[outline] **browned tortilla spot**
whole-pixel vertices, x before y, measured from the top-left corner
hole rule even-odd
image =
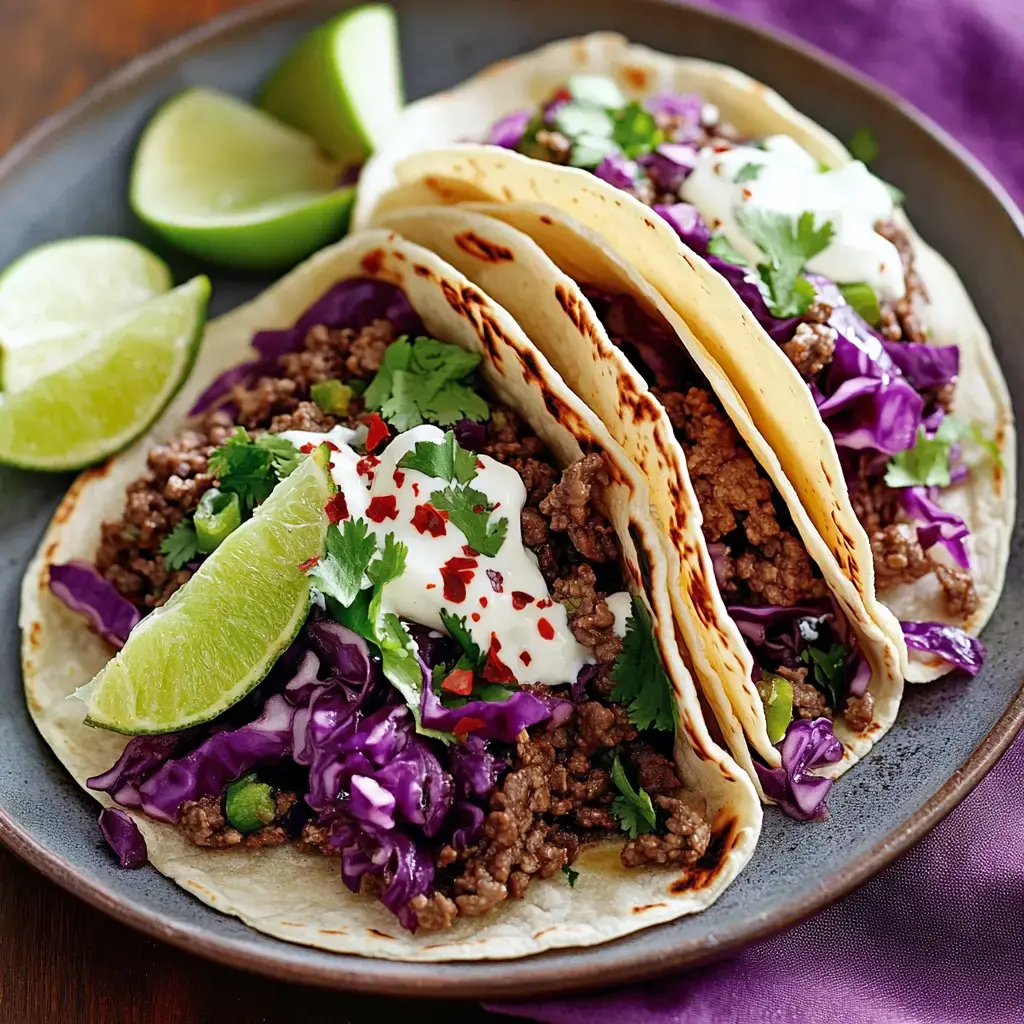
[[[648,904],[632,908],[632,913],[642,913],[649,910],[667,906],[667,904],[663,902]]]
[[[433,279],[433,273],[430,268],[420,264],[414,264],[413,270],[416,275],[424,278]]]
[[[626,66],[622,68],[622,76],[630,86],[638,91],[642,91],[646,89],[648,80],[648,73],[647,69],[637,66]]]
[[[365,254],[361,262],[362,267],[365,273],[372,277],[379,276],[383,268],[385,254],[382,249],[377,249]]]
[[[482,238],[473,231],[467,231],[455,236],[455,242],[466,253],[478,259],[494,263],[506,261],[514,261],[514,256],[510,249]]]
[[[37,620],[31,623],[28,632],[28,644],[30,649],[34,649],[40,646],[40,642],[42,627],[40,622]]]
[[[541,215],[540,218],[541,223],[549,226],[553,224],[552,218],[547,215]]]
[[[377,937],[394,941],[395,937],[387,933],[378,930],[373,928],[368,929],[368,933]]]

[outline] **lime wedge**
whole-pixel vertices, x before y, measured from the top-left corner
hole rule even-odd
[[[33,378],[26,368],[39,346],[31,346],[22,353],[20,373],[30,381],[25,386],[0,392],[0,462],[32,469],[60,470],[80,467],[103,458],[125,446],[155,419],[188,373],[200,341],[210,289],[209,280],[200,276],[175,290],[154,299],[107,327],[84,337],[77,356],[57,371]]]
[[[17,260],[0,275],[0,347],[7,350],[91,330],[169,290],[172,284],[170,272],[164,262],[141,246],[129,240],[115,237],[81,237],[40,246]]]
[[[310,582],[299,565],[322,553],[329,521],[323,509],[335,489],[327,465],[329,451],[322,445],[280,484],[249,521],[230,534],[187,583],[164,606],[153,611],[132,632],[123,650],[89,683],[75,693],[88,705],[86,723],[123,733],[157,733],[175,731],[213,719],[252,690],[260,682],[303,625],[310,605]]]
[[[131,180],[130,205],[149,226],[179,247],[211,261],[238,268],[267,271],[284,268],[345,234],[354,193],[353,188],[335,188],[338,167],[321,156],[316,142],[231,96],[208,90],[192,88],[166,103],[147,126],[136,153]]]
[[[275,117],[315,138],[334,159],[346,165],[361,162],[375,150],[394,126],[404,101],[397,27],[394,11],[386,4],[369,4],[349,9],[311,32],[287,55],[264,86],[258,105]]]

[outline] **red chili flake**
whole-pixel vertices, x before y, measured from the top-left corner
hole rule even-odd
[[[405,477],[405,473],[397,468],[393,474],[393,479],[397,487],[401,487],[404,483]]]
[[[420,494],[420,488],[418,482],[413,482],[412,489],[414,496],[418,498]]]
[[[426,590],[431,590],[436,588],[436,584],[434,583],[428,583],[425,587]]]
[[[533,596],[521,591],[512,591],[512,602],[514,610],[521,610],[527,605],[531,603],[535,600]]]
[[[329,440],[325,439],[322,443],[326,444],[329,450],[335,452],[339,452],[340,448],[335,444]]]
[[[486,596],[481,596],[479,600],[480,606],[486,608],[488,605],[488,600]]]
[[[553,603],[551,599],[547,598],[543,598],[537,602],[537,609],[544,609],[552,607]]]
[[[455,725],[453,732],[456,737],[463,737],[472,732],[483,728],[485,724],[483,720],[472,717],[462,717]]]
[[[465,556],[469,558],[474,558],[478,557],[479,553],[469,545],[463,545],[462,550]]]
[[[356,468],[359,475],[368,477],[371,483],[374,475],[374,470],[380,461],[376,456],[368,455],[358,461]]]
[[[742,191],[742,195],[745,200],[752,198],[752,191],[748,188],[744,188]]]
[[[324,509],[331,524],[336,524],[341,521],[349,518],[350,514],[345,496],[342,491],[337,491],[327,504]]]
[[[448,517],[447,513],[436,509],[428,503],[417,505],[411,521],[412,525],[422,534],[427,533],[436,538],[446,535],[446,521]]]
[[[375,412],[370,415],[368,422],[368,432],[366,440],[366,448],[367,452],[372,452],[376,450],[383,441],[387,440],[390,436],[390,432],[387,425],[377,412]]]
[[[490,582],[492,590],[496,593],[503,593],[503,575],[498,571],[487,568],[486,573]]]
[[[555,633],[551,623],[545,618],[538,619],[538,631],[543,639],[548,640],[554,639]]]
[[[484,465],[480,459],[478,458],[476,461],[476,468],[480,470],[485,469]]]
[[[501,506],[501,502],[497,502],[492,506],[492,510],[496,510],[500,508]]]
[[[501,645],[494,632],[492,633],[484,667],[481,674],[486,681],[501,684],[515,682],[515,677],[507,665],[503,663],[499,656]]]
[[[478,612],[474,612],[470,614],[473,622],[479,622],[481,618],[480,614]]]
[[[446,599],[459,604],[466,599],[466,585],[472,581],[478,563],[473,559],[455,556],[450,559],[441,567],[440,572],[444,586],[443,594]]]
[[[473,512],[478,515],[483,513],[485,506],[481,504],[473,505]]]
[[[302,573],[307,571],[318,563],[320,559],[320,555],[316,555],[299,564],[298,568]]]
[[[397,519],[397,498],[393,495],[383,495],[372,498],[365,513],[370,519],[377,523],[381,523],[386,519]]]
[[[444,679],[441,684],[441,689],[447,692],[463,696],[471,695],[474,679],[473,671],[466,669],[453,669]]]
[[[335,468],[335,464],[332,460],[327,463],[327,469],[331,469]]]
[[[529,666],[532,662],[532,658],[528,651],[524,651],[520,653],[519,657],[522,662],[525,666]]]
[[[312,442],[307,442],[300,447],[299,450],[301,454],[310,454],[314,450],[314,446]]]

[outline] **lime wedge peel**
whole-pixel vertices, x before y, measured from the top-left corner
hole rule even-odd
[[[135,156],[129,201],[139,217],[176,246],[214,262],[244,269],[273,270],[287,266],[345,234],[355,189],[336,187],[338,166],[322,157],[316,142],[239,100],[220,92],[195,88],[178,95],[160,109],[145,130]]]
[[[87,706],[86,723],[125,734],[172,732],[212,720],[251,691],[261,681],[304,624],[310,604],[310,583],[298,565],[322,553],[329,521],[323,509],[335,490],[327,464],[330,452],[322,445],[280,484],[250,520],[233,532],[168,603],[152,612],[133,630],[123,650],[90,682],[75,693]]]
[[[347,165],[362,162],[376,149],[393,128],[404,102],[396,18],[393,9],[385,4],[365,4],[342,13],[306,35],[281,62],[261,91],[258,105],[271,115],[316,139],[335,160]]]
[[[40,342],[88,332],[170,290],[172,283],[170,271],[162,260],[135,242],[117,237],[87,236],[42,245],[19,258],[0,275],[0,347],[9,351]]]
[[[78,356],[58,369],[15,390],[0,392],[0,462],[30,469],[59,470],[78,468],[99,460],[123,448],[155,420],[190,371],[202,336],[211,284],[202,275],[164,295],[156,297],[96,335]]]

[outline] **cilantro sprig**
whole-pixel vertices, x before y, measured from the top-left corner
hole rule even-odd
[[[450,522],[465,535],[468,546],[483,556],[493,557],[497,555],[506,539],[508,528],[507,516],[490,523],[490,514],[496,509],[483,492],[469,487],[459,488],[450,486],[441,490],[432,492],[430,497],[431,503],[435,508],[448,512]]]
[[[651,617],[644,603],[634,597],[632,614],[628,620],[622,650],[612,666],[611,678],[616,685],[611,698],[626,707],[631,722],[640,729],[674,730],[675,714],[670,681],[664,668],[654,637]]]
[[[735,212],[736,219],[745,233],[765,255],[767,261],[758,265],[758,272],[765,286],[768,305],[773,315],[782,318],[804,315],[815,296],[814,288],[802,273],[807,262],[826,248],[832,241],[834,230],[830,220],[816,228],[813,213],[805,212],[796,219],[783,214],[739,206]]]
[[[649,794],[642,788],[634,789],[628,778],[618,755],[616,755],[611,772],[611,780],[620,793],[610,805],[611,812],[618,818],[623,831],[627,833],[630,839],[635,839],[638,834],[654,832],[657,826],[657,816]]]
[[[929,438],[924,427],[920,426],[915,446],[893,456],[887,466],[884,483],[893,488],[905,488],[919,485],[945,487],[951,483],[950,457],[952,449],[961,436],[961,427],[953,417],[947,416],[942,421],[933,436]]]
[[[307,576],[323,594],[334,599],[344,607],[350,607],[363,587],[363,579],[377,549],[376,537],[369,533],[366,521],[360,518],[346,520],[341,526],[331,525],[327,529],[326,552],[319,562],[308,570]]]
[[[824,694],[829,707],[837,711],[842,705],[847,683],[845,667],[845,660],[849,649],[841,643],[835,642],[827,650],[809,644],[800,654],[800,660],[813,669],[813,682],[816,688]]]
[[[377,411],[399,431],[405,431],[425,422],[448,426],[462,419],[485,421],[490,413],[487,404],[472,388],[473,378],[481,359],[479,355],[428,337],[420,337],[411,342],[405,337],[397,340],[386,349],[381,368],[364,394],[366,409]]]
[[[742,165],[733,178],[733,182],[739,184],[755,180],[759,176],[765,165],[751,161]]]
[[[570,888],[574,888],[577,880],[580,876],[580,872],[574,869],[568,864],[563,864],[561,870],[566,877]]]
[[[399,468],[419,471],[428,476],[464,485],[469,483],[476,477],[478,457],[475,453],[459,445],[452,431],[447,431],[443,443],[423,441],[417,443],[412,450],[406,453],[398,463]]]
[[[253,442],[244,427],[237,427],[234,433],[209,456],[209,468],[217,478],[221,490],[236,493],[243,504],[250,511],[267,498],[278,482],[293,472],[304,456],[285,438],[269,434],[262,435]]]
[[[185,518],[180,521],[166,538],[162,541],[159,551],[164,557],[164,567],[171,571],[176,571],[193,560],[198,555],[198,537],[191,518]]]
[[[733,265],[743,267],[749,266],[746,258],[735,249],[724,234],[719,233],[712,236],[707,247],[708,252]]]
[[[440,617],[445,629],[452,638],[459,645],[463,652],[456,666],[457,669],[467,669],[477,673],[481,671],[486,660],[486,656],[474,640],[466,624],[466,617],[459,617],[445,609],[441,609]]]

